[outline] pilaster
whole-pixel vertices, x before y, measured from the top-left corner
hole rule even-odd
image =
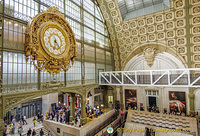
[[[86,106],[85,108],[86,102],[86,98],[82,96],[81,99],[81,118],[80,123],[83,124],[81,123],[86,124],[87,123],[86,110]]]
[[[122,87],[120,87],[120,104],[122,108],[123,106],[123,110],[125,108],[124,101],[124,92]]]
[[[195,105],[194,104],[195,102],[194,97],[195,99],[194,95],[195,97],[194,92],[196,88],[189,88],[189,100],[190,108],[189,113],[193,113],[194,115],[195,111]]]
[[[75,115],[75,101],[74,97],[75,99],[75,94],[71,94],[70,97],[70,121],[71,123],[74,119]]]

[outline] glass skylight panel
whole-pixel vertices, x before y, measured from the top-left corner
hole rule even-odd
[[[124,20],[140,16],[161,10],[162,10],[166,9],[170,7],[170,3],[169,0],[118,0],[118,3],[122,17]]]

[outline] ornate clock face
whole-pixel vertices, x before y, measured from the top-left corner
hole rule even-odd
[[[47,53],[48,54],[53,57],[60,58],[66,53],[68,48],[67,49],[67,44],[65,43],[69,40],[68,39],[64,31],[63,32],[61,28],[60,30],[60,27],[54,24],[54,25],[46,27],[43,30],[42,28],[41,36],[43,37],[42,42],[43,47],[44,49]]]
[[[44,37],[45,45],[49,52],[53,53],[55,55],[60,55],[65,51],[66,47],[65,39],[62,33],[58,30],[56,29],[58,28],[50,28],[46,30],[45,33]]]

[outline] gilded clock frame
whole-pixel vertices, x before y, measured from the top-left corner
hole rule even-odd
[[[44,70],[48,72],[53,75],[58,74],[61,70],[67,71],[73,63],[74,62],[77,55],[77,48],[75,36],[69,24],[65,19],[64,14],[63,14],[55,7],[51,7],[47,9],[47,10],[40,13],[33,18],[31,22],[27,25],[25,35],[25,49],[26,61],[27,59],[27,62],[30,57],[32,63],[36,68],[37,69],[41,71]],[[51,53],[50,53],[45,49],[43,41],[43,36],[46,29],[43,29],[49,26],[53,26],[57,28],[63,35],[64,36],[67,49],[65,50],[63,54],[59,55],[55,55]]]

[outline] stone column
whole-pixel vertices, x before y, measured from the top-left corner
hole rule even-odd
[[[120,104],[122,108],[123,106],[123,110],[125,108],[124,101],[124,92],[122,87],[120,87]]]
[[[87,123],[86,110],[86,105],[85,107],[86,103],[86,98],[85,97],[81,97],[81,118],[80,123],[83,124],[81,123],[86,124]]]
[[[41,88],[41,79],[40,75],[41,75],[39,68],[38,70],[38,74],[37,72],[38,75],[37,80],[38,78],[37,85],[37,89],[40,90]]]
[[[68,94],[64,94],[63,97],[64,95],[64,102],[67,107],[69,106],[68,103]]]
[[[195,112],[194,103],[195,99],[194,101],[194,95],[195,97],[194,92],[195,88],[189,88],[189,100],[190,108],[189,113],[193,113],[194,115]]]
[[[117,97],[116,100],[120,101],[120,87],[118,85],[116,88],[116,93]]]
[[[71,123],[74,119],[75,115],[75,101],[74,97],[75,99],[75,94],[71,94],[70,97],[70,121]]]

